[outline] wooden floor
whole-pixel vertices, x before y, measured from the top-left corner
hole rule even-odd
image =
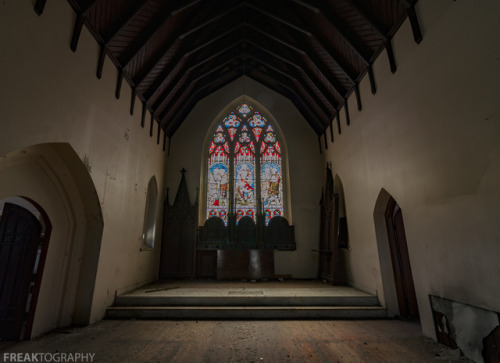
[[[313,320],[281,321],[277,320],[259,321],[213,321],[105,320],[89,327],[60,330],[32,340],[18,343],[0,342],[0,362],[5,352],[26,353],[52,352],[67,353],[95,353],[94,362],[281,362],[431,362],[469,362],[455,351],[421,336],[421,326],[416,323],[393,320]]]

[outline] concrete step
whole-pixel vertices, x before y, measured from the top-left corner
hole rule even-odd
[[[226,296],[157,296],[135,295],[125,295],[117,296],[115,300],[115,306],[257,306],[285,306],[289,307],[296,306],[378,306],[379,302],[377,297],[372,295],[360,296],[263,296],[245,293],[245,294]]]
[[[109,319],[185,319],[189,320],[218,319],[379,319],[387,317],[386,309],[379,306],[116,306],[108,308],[106,317]]]

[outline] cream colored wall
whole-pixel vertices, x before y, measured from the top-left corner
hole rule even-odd
[[[117,76],[116,68],[107,58],[102,78],[98,80],[95,75],[99,50],[98,45],[86,29],[82,31],[77,51],[73,53],[69,47],[75,19],[74,12],[66,1],[49,1],[42,16],[36,16],[31,1],[6,0],[0,6],[0,83],[2,87],[0,102],[0,121],[3,129],[0,135],[0,155],[35,144],[51,142],[68,142],[79,156],[88,166],[102,210],[104,225],[96,283],[93,299],[91,321],[101,320],[107,306],[113,302],[115,293],[127,290],[156,278],[158,269],[159,248],[149,251],[140,251],[147,187],[150,177],[155,175],[160,189],[159,212],[163,195],[163,176],[166,154],[156,142],[156,136],[149,138],[149,129],[140,127],[140,104],[137,100],[135,116],[129,114],[131,91],[126,82],[122,87],[121,99],[116,100],[114,94]],[[64,323],[51,316],[36,331],[42,332]],[[33,178],[30,182],[35,186],[41,181]],[[158,231],[156,246],[160,235]]]
[[[500,311],[500,267],[498,263],[500,230],[499,216],[500,194],[500,77],[500,31],[500,3],[496,1],[446,1],[420,0],[416,7],[424,38],[420,45],[414,43],[408,20],[392,41],[399,70],[391,75],[386,54],[382,53],[374,66],[378,93],[371,95],[367,76],[361,84],[363,111],[357,112],[354,98],[349,99],[351,126],[347,127],[342,116],[343,132],[329,148],[325,159],[333,162],[334,171],[343,179],[351,249],[348,253],[349,279],[352,284],[368,291],[377,292],[390,307],[396,306],[393,282],[382,277],[390,266],[383,248],[379,252],[374,220],[374,208],[382,188],[392,195],[402,208],[413,274],[424,333],[433,337],[434,332],[428,294],[432,294],[495,311]]]
[[[237,80],[199,102],[172,138],[170,154],[168,162],[167,185],[170,190],[170,203],[173,203],[180,180],[180,171],[183,167],[187,170],[186,177],[192,203],[194,202],[197,188],[203,188],[203,181],[200,172],[202,165],[202,148],[207,131],[218,114],[230,103],[242,94],[243,86],[247,95],[263,105],[275,118],[281,128],[287,143],[290,181],[290,194],[292,214],[292,222],[295,226],[297,251],[275,251],[275,273],[286,274],[298,278],[309,278],[317,276],[317,256],[310,250],[318,248],[319,232],[319,201],[321,196],[322,174],[322,162],[316,135],[298,112],[290,101],[250,79],[244,78]],[[203,225],[204,220],[198,222]]]

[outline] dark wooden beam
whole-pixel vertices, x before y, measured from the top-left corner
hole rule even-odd
[[[247,73],[247,76],[253,79],[257,82],[262,84],[287,98],[291,101],[304,118],[318,135],[320,135],[323,126],[323,122],[316,119],[315,115],[304,102],[301,96],[297,95],[296,91],[281,83],[277,83],[268,76],[257,69],[252,70],[254,71]]]
[[[36,0],[34,7],[34,10],[36,14],[40,16],[43,13],[45,5],[46,5],[46,0]]]
[[[80,35],[81,35],[81,31],[83,27],[85,20],[83,15],[78,15],[75,24],[71,41],[70,45],[71,51],[76,52]]]
[[[154,118],[154,114],[152,111],[150,121],[150,125],[149,136],[151,137],[153,136],[153,132]]]
[[[276,69],[281,69],[284,74],[286,74],[303,85],[304,89],[314,98],[316,103],[322,108],[326,115],[330,115],[336,109],[328,100],[324,93],[322,93],[318,85],[309,78],[304,72],[300,72],[295,68],[288,68],[287,66],[288,62],[282,62],[287,64],[281,64],[277,63],[278,68]],[[247,49],[247,52],[250,52],[254,58],[260,60],[264,64],[272,68],[277,68],[272,65],[276,63],[275,59],[273,62],[272,57],[253,46]],[[318,92],[323,98],[316,95]],[[314,90],[310,85],[311,83],[315,88]],[[298,81],[302,78],[302,82]]]
[[[332,144],[334,142],[334,138],[333,123],[333,117],[330,121],[330,132],[331,140]]]
[[[355,81],[355,77],[351,70],[347,70],[348,66],[342,61],[343,57],[334,49],[330,45],[321,34],[313,34],[313,30],[309,30],[298,31],[296,38],[303,37],[304,35],[311,39],[314,39],[331,58],[337,66],[354,85]],[[302,48],[299,48],[302,52],[312,58],[316,53],[316,51],[310,47],[308,41],[298,41],[301,45]],[[290,29],[297,30],[298,26],[290,25],[290,22],[284,20],[280,17],[273,15],[271,19],[279,18],[283,24],[288,25]],[[261,32],[268,36],[269,36],[269,32],[262,31],[257,25],[254,30]],[[283,40],[274,35],[273,38],[283,43]],[[267,11],[260,10],[263,15],[269,16]],[[254,9],[260,9],[259,7],[253,6]],[[352,68],[350,64],[348,68]],[[304,21],[301,25],[306,23]],[[314,62],[317,66],[318,63]],[[321,61],[319,63],[323,64]]]
[[[296,63],[298,58],[294,59],[288,57],[283,54],[279,54],[261,44],[258,44],[247,40],[247,43],[267,53],[271,56],[284,62],[297,69],[299,73],[303,73],[306,78],[305,81],[309,80],[319,91],[325,98],[329,103],[329,104],[334,110],[340,104],[334,100],[335,104],[330,101],[333,97],[329,90],[324,85],[321,79],[319,79],[315,73],[311,72],[309,66],[304,68],[300,65]],[[328,83],[339,97],[343,97],[341,93],[325,78]]]
[[[252,57],[256,62],[264,66],[269,72],[273,73],[273,78],[277,80],[281,84],[286,86],[289,88],[296,88],[298,92],[304,100],[308,100],[308,104],[316,111],[314,113],[318,115],[322,120],[322,128],[329,123],[329,116],[322,111],[320,106],[318,105],[316,101],[312,99],[308,92],[298,80],[290,75],[286,72],[264,62],[256,57]]]
[[[342,130],[341,129],[340,117],[339,112],[337,109],[336,115],[336,119],[338,130],[338,134],[340,135]]]
[[[414,38],[414,41],[418,44],[422,41],[423,37],[421,31],[418,18],[416,13],[414,4],[411,4],[407,9],[408,16],[410,21]]]
[[[138,86],[141,84],[149,73],[158,66],[159,62],[165,57],[175,42],[180,41],[181,32],[180,30],[174,35],[169,37],[168,41],[164,44],[160,50],[151,58],[139,73],[132,78],[133,83]],[[194,49],[186,50],[185,55],[189,55],[200,50],[204,47],[211,46],[211,44],[215,42],[229,34],[233,34],[238,28],[244,25],[240,24],[238,26],[232,27],[226,31],[224,31],[215,37],[209,39],[201,44],[201,46]],[[176,62],[168,62],[172,70],[173,68],[171,64],[175,65]],[[169,71],[167,69],[162,72],[162,75]],[[183,55],[183,51],[179,51],[178,54]]]
[[[345,114],[346,118],[346,123],[348,127],[350,124],[350,119],[348,105],[348,101],[346,98],[344,105]]]
[[[141,127],[144,128],[145,124],[145,119],[147,106],[145,102],[143,102],[142,112],[141,117]]]
[[[192,69],[187,72],[182,73],[183,78],[185,78],[181,83],[180,79],[179,81],[182,85],[175,93],[178,97],[171,97],[169,103],[164,103],[172,91],[174,91],[175,84],[171,91],[162,95],[165,98],[159,99],[159,103],[156,108],[157,111],[161,113],[158,119],[163,120],[167,116],[167,112],[171,110],[182,96],[186,93],[188,88],[192,85],[197,83],[201,80],[208,77],[217,72],[221,69],[225,67],[233,61],[238,57],[238,52],[233,52],[232,56],[224,61],[218,62],[216,67],[212,68],[206,72],[202,72],[198,77],[190,77]],[[199,66],[201,64],[197,64],[194,68]],[[162,110],[167,110],[163,113]]]
[[[388,57],[390,65],[390,69],[392,73],[395,73],[397,71],[397,67],[393,51],[391,39],[388,39],[385,43],[385,47]]]
[[[120,98],[121,90],[122,83],[124,75],[122,69],[119,69],[119,71],[117,79],[117,83],[115,93],[116,100]]]
[[[346,89],[337,82],[336,83],[336,78],[332,71],[324,65],[322,61],[318,58],[313,50],[306,46],[305,45],[306,50],[301,49],[295,46],[284,40],[258,28],[253,29],[259,33],[293,50],[303,57],[307,59],[314,68],[318,71],[331,83],[333,87],[339,95],[340,99],[343,99],[347,91]],[[339,69],[347,78],[352,79],[347,72],[339,66]]]
[[[131,100],[130,111],[130,115],[133,115],[134,113],[136,97],[137,91],[135,87],[132,87]]]
[[[188,71],[201,65],[238,46],[243,42],[241,40],[235,43],[230,43],[230,46],[225,45],[223,49],[217,48],[209,48],[209,52],[206,52],[195,64],[192,59],[187,66],[189,70],[186,70],[181,67],[174,76],[167,79],[168,75],[170,75],[175,66],[172,61],[164,70],[153,84],[148,89],[144,94],[144,97],[148,100],[153,96],[160,87],[164,88],[162,95],[158,98],[160,101],[167,97],[173,87],[175,87],[184,74]],[[181,53],[185,65],[188,57]],[[155,102],[154,108],[158,108],[158,102]]]
[[[360,97],[359,85],[357,82],[354,89],[357,103],[358,112],[362,110],[361,95]]]
[[[339,17],[331,11],[328,7],[324,6],[324,2],[320,2],[316,1],[312,5],[311,2],[313,0],[303,0],[295,2],[304,8],[310,10],[312,7],[318,9],[320,12],[329,23],[330,25],[335,31],[344,41],[351,50],[366,64],[370,64],[369,55],[365,54],[363,48],[358,43],[350,34]],[[311,32],[315,37],[319,38],[323,38],[321,31],[316,30]],[[298,14],[302,14],[299,10]]]
[[[103,68],[107,51],[105,47],[103,46],[101,46],[99,55],[98,64],[97,68],[96,75],[98,79],[101,79],[102,75]]]
[[[329,149],[328,148],[327,135],[326,128],[323,133],[324,139],[325,150]]]
[[[376,90],[376,85],[373,70],[372,64],[367,67],[367,70],[369,77],[371,92],[372,94],[376,94],[377,88]]]
[[[158,125],[157,132],[157,145],[159,145],[160,141],[160,139],[161,127],[159,122],[157,122],[157,127]]]
[[[107,46],[116,36],[120,31],[124,29],[138,12],[147,4],[149,0],[135,0],[121,16],[113,20],[112,24],[106,29],[102,33],[103,43]]]
[[[176,116],[168,123],[165,122],[165,129],[170,139],[198,101],[207,95],[216,91],[238,78],[242,76],[242,72],[233,72],[233,74],[228,74],[225,76],[221,76],[214,78],[220,82],[215,85],[212,82],[204,80],[203,85],[198,86],[186,101],[180,104],[181,108],[175,110],[172,114]],[[169,148],[170,146],[170,140],[169,142]]]

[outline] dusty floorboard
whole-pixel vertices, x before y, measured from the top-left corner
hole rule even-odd
[[[170,321],[106,320],[88,327],[60,330],[29,341],[14,343],[0,342],[0,362],[5,352],[95,353],[94,362],[276,362],[398,362],[468,362],[460,353],[421,336],[421,327],[415,323],[392,320],[347,321],[343,320],[335,321],[317,320],[309,321]]]

